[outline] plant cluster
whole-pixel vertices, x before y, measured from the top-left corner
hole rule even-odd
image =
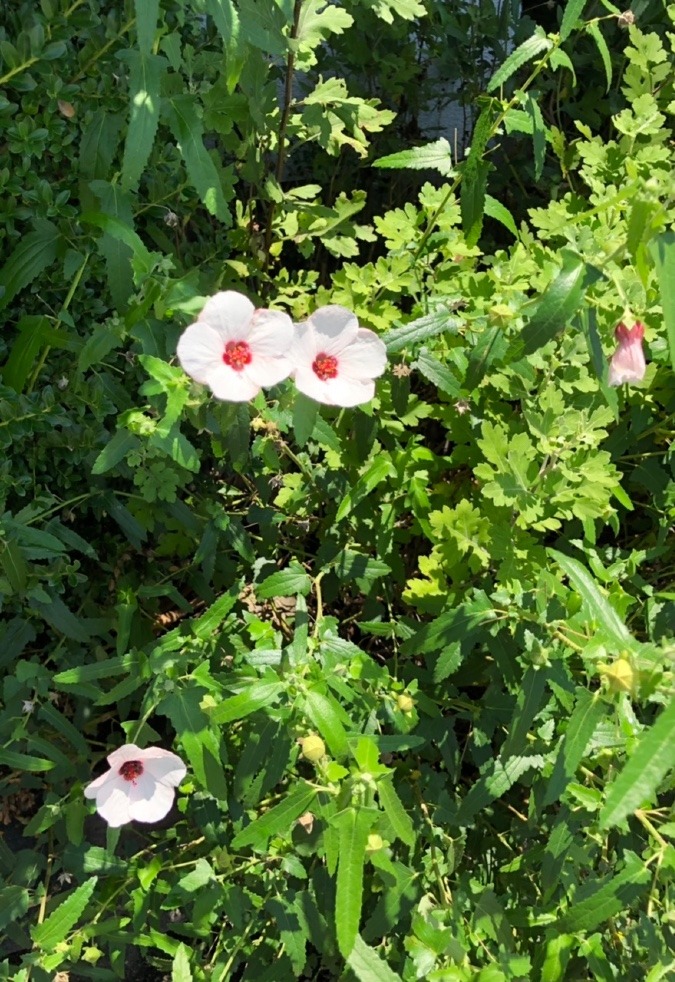
[[[0,308],[6,324],[0,343],[0,980],[356,980],[362,982],[668,979],[675,969],[675,544],[675,194],[671,134],[675,105],[675,5],[645,0],[624,11],[608,0],[566,0],[546,27],[519,16],[518,5],[427,0],[44,0],[6,5],[0,14]],[[467,135],[423,134],[423,109],[436,88],[451,96],[464,83]]]

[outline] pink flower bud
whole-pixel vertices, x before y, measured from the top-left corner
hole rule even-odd
[[[630,330],[623,322],[618,324],[615,330],[615,337],[618,343],[618,347],[612,356],[609,366],[608,383],[612,386],[641,381],[645,375],[646,365],[642,344],[644,336],[644,325],[638,320]]]

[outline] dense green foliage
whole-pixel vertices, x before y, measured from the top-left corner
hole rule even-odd
[[[0,366],[0,666],[3,672],[0,711],[0,979],[132,979],[139,959],[175,980],[570,980],[665,980],[675,973],[675,676],[675,189],[672,148],[675,101],[675,6],[640,0],[625,14],[607,0],[569,0],[548,33],[509,2],[262,0],[15,0],[0,11]],[[285,382],[248,404],[217,402],[176,365],[176,340],[210,295],[230,288],[301,320],[322,304],[342,303],[385,340],[391,362],[373,402],[352,410],[317,406]],[[107,754],[127,741],[172,748],[189,766],[173,812],[163,823],[108,830],[81,793]],[[641,385],[612,388],[606,381],[617,322],[644,321],[649,365]],[[440,95],[464,104],[468,140],[423,132],[423,108]]]

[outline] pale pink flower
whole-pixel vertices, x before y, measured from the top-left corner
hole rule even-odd
[[[630,330],[624,323],[619,323],[614,331],[618,346],[609,363],[608,384],[612,386],[616,386],[626,383],[642,381],[645,373],[646,366],[642,343],[644,336],[644,325],[638,320]]]
[[[272,386],[286,378],[292,372],[292,364],[288,356],[293,337],[293,325],[288,315],[282,312],[255,308],[248,298],[236,291],[225,291],[216,294],[207,301],[196,322],[186,328],[178,341],[177,354],[182,367],[193,379],[208,386],[218,399],[234,402],[243,402],[254,398],[263,386]]]
[[[306,321],[297,325],[291,355],[296,386],[302,393],[323,404],[350,407],[371,401],[375,393],[375,379],[385,371],[387,359],[385,344],[371,331],[360,327],[354,313],[339,305],[330,305],[319,308]]]
[[[175,789],[186,775],[186,766],[176,754],[159,747],[140,748],[130,743],[114,751],[107,758],[110,769],[92,782],[83,790],[86,798],[95,799],[97,811],[111,827],[118,827],[133,820],[149,823],[156,822],[165,817],[171,809],[175,795]]]

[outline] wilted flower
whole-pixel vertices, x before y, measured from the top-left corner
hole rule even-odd
[[[92,782],[84,790],[85,797],[96,801],[96,809],[111,827],[118,827],[133,820],[149,823],[156,822],[165,817],[171,809],[175,795],[174,788],[180,784],[186,774],[186,766],[176,754],[158,747],[139,748],[131,743],[114,751],[107,758],[110,769]]]
[[[614,331],[618,346],[610,361],[608,379],[609,385],[616,386],[626,383],[642,381],[645,373],[646,367],[642,344],[644,336],[644,325],[638,320],[630,330],[624,323],[619,323]]]
[[[34,711],[35,707],[35,700],[22,700],[22,712],[26,714],[30,714]]]
[[[371,331],[360,327],[354,313],[339,305],[329,305],[316,310],[307,321],[297,325],[291,355],[294,366],[294,377],[298,389],[311,398],[323,404],[350,407],[370,401],[375,393],[374,378],[384,373],[387,360],[385,344]]]
[[[292,367],[288,354],[293,338],[293,324],[286,313],[263,309],[256,309],[248,298],[236,291],[224,291],[216,294],[207,301],[196,322],[186,328],[178,341],[177,354],[183,368],[193,379],[208,386],[218,399],[235,402],[242,402],[254,398],[263,386],[275,385],[290,374]]]

